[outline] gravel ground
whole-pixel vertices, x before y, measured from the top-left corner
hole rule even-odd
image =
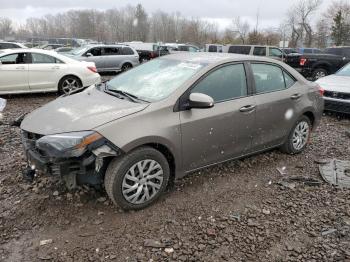
[[[314,133],[309,146],[302,154],[294,156],[285,155],[276,150],[238,161],[233,161],[192,174],[179,181],[153,206],[137,212],[124,212],[111,204],[105,193],[86,187],[68,193],[62,184],[54,178],[38,177],[31,185],[22,179],[21,170],[25,165],[18,129],[0,125],[0,261],[205,261],[350,261],[350,190],[336,188],[324,183],[317,186],[310,186],[301,182],[280,183],[294,176],[315,178],[322,181],[315,160],[330,158],[350,160],[350,140],[345,131],[350,129],[349,118],[338,119],[334,116],[325,116],[318,130]],[[32,110],[52,100],[56,95],[9,96],[4,120],[9,121],[24,112]],[[286,174],[282,175],[276,169],[285,167]]]

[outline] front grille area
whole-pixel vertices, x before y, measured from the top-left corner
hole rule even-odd
[[[329,91],[325,91],[324,96],[327,97],[333,98],[337,99],[350,100],[350,93],[339,92]]]
[[[44,136],[37,134],[29,132],[22,130],[22,142],[26,150],[30,149],[36,152],[41,154],[43,152],[39,152],[35,145],[36,141],[42,137]]]
[[[350,103],[341,103],[341,102],[325,100],[325,110],[327,110],[341,113],[345,113],[350,114]]]

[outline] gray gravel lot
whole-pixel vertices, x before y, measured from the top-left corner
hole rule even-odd
[[[350,261],[350,190],[333,187],[325,183],[314,187],[298,182],[280,184],[281,180],[296,176],[307,177],[321,180],[315,160],[330,158],[350,160],[350,138],[345,134],[350,127],[350,118],[338,119],[334,116],[325,116],[320,126],[314,134],[306,151],[296,156],[285,155],[276,150],[203,170],[178,181],[155,205],[137,212],[124,212],[111,204],[105,193],[86,187],[69,193],[56,178],[39,177],[30,185],[22,179],[21,170],[25,165],[18,129],[0,125],[0,261],[209,261]],[[41,94],[9,97],[4,120],[9,121],[24,112],[32,110],[56,98],[54,94]],[[275,169],[284,167],[287,174],[282,175]],[[41,240],[49,240],[45,245],[39,245]]]

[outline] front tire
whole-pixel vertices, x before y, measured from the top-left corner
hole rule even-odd
[[[289,154],[297,154],[302,152],[306,147],[310,137],[311,133],[312,125],[310,119],[306,116],[304,115],[296,122],[288,136],[287,140],[283,146],[281,148],[282,151]]]
[[[162,194],[165,190],[169,180],[170,174],[170,170],[168,162],[164,155],[158,151],[150,147],[141,147],[124,156],[113,159],[107,169],[104,182],[106,191],[111,200],[117,205],[126,210],[137,210],[142,209],[154,203]]]

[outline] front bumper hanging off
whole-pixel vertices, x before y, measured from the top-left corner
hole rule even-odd
[[[120,150],[118,149],[107,140],[102,141],[88,148],[88,149],[81,157],[67,158],[57,158],[49,157],[35,146],[35,141],[43,136],[27,132],[22,130],[22,141],[27,159],[28,165],[30,169],[46,175],[59,176],[65,181],[68,188],[70,189],[74,188],[78,185],[84,184],[97,185],[102,184],[105,171],[111,157],[117,156],[120,154]]]

